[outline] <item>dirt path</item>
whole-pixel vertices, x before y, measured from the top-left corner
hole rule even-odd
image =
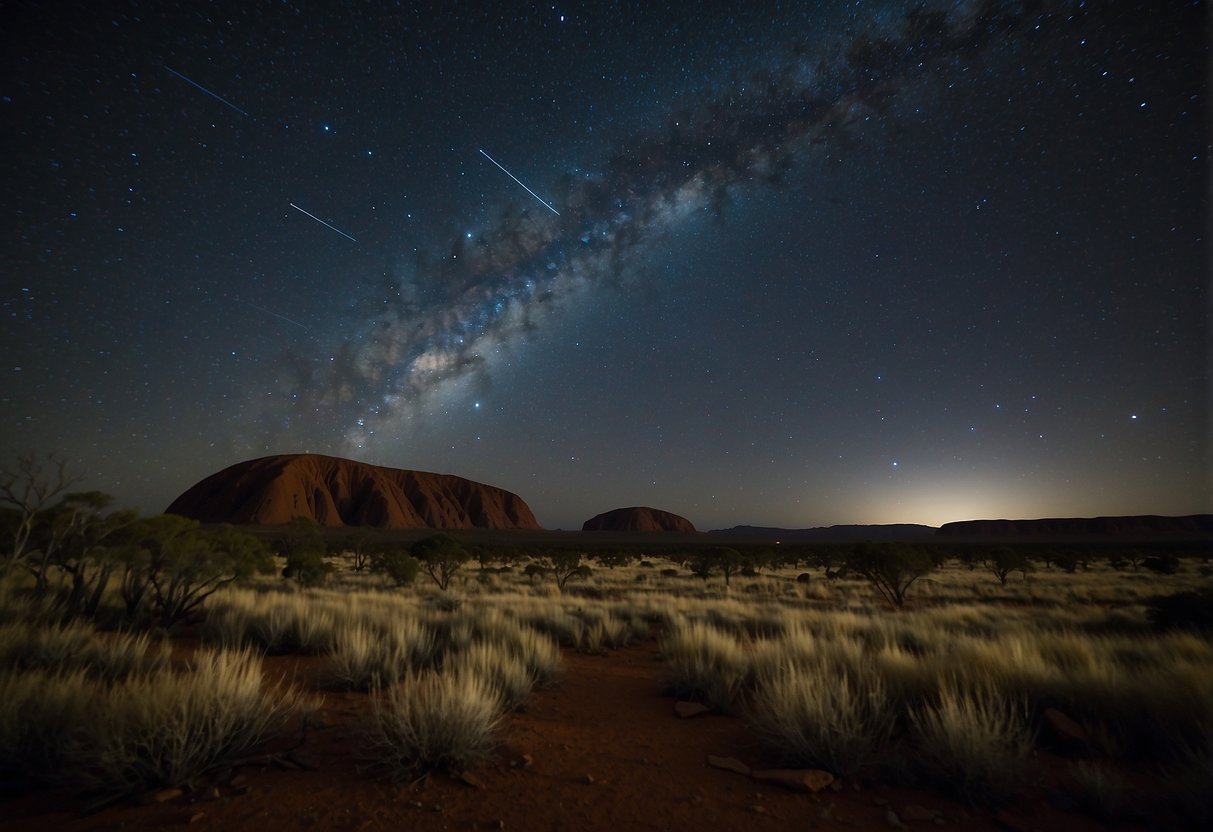
[[[1062,829],[1073,832],[1100,828],[1088,819],[1039,806],[1003,814],[998,823],[931,795],[890,789],[826,791],[816,796],[792,792],[707,766],[706,755],[734,756],[752,765],[767,764],[739,718],[711,716],[682,720],[672,715],[673,700],[660,694],[660,665],[654,641],[605,656],[586,656],[565,650],[563,676],[558,686],[534,692],[525,711],[510,716],[496,763],[473,773],[480,787],[439,775],[416,787],[396,787],[378,774],[360,773],[355,731],[368,710],[364,694],[328,694],[325,706],[325,725],[311,732],[300,757],[312,770],[246,767],[216,785],[157,804],[116,806],[82,818],[74,800],[48,791],[0,804],[0,830],[90,830],[188,827],[192,830],[254,829],[263,832],[309,829],[362,830],[436,829],[595,830],[732,830],[799,829],[892,830],[885,813],[912,804],[944,811],[943,829]],[[312,674],[318,661],[287,657],[266,661],[271,672]],[[933,821],[907,822],[911,829],[935,828]]]

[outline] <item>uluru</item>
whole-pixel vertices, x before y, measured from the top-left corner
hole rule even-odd
[[[525,500],[512,492],[457,476],[383,467],[341,458],[310,454],[269,456],[238,463],[203,479],[175,499],[165,511],[210,523],[255,524],[284,524],[298,517],[310,518],[324,526],[369,526],[394,529],[428,528],[443,529],[479,528],[537,530],[542,529]]]
[[[690,521],[678,515],[662,510],[646,507],[631,507],[617,509],[600,514],[586,521],[582,527],[582,531],[628,531],[651,532],[686,532],[693,533],[697,530]]]

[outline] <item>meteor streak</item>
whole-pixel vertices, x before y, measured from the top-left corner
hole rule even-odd
[[[332,230],[356,243],[357,240],[334,226],[298,206],[293,203],[289,203],[291,207],[297,210]]]
[[[523,183],[482,149],[479,152],[529,193],[555,214],[559,216],[559,212]]]
[[[308,331],[308,328],[304,325],[285,316],[268,309],[263,308],[247,301],[241,301],[246,305],[258,311],[268,314]]]
[[[245,116],[251,118],[250,114],[236,106],[222,97],[168,66],[164,64],[164,69],[205,93]]]

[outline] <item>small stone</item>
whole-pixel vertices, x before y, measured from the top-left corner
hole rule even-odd
[[[1083,728],[1073,719],[1057,709],[1049,707],[1044,710],[1043,716],[1053,733],[1060,739],[1068,743],[1084,746],[1089,746],[1089,737]]]
[[[519,757],[512,761],[511,760],[510,766],[516,768],[525,768],[530,767],[533,763],[533,756],[529,754],[524,754]]]
[[[476,775],[468,771],[455,773],[454,777],[461,782],[478,789],[485,789],[486,787],[483,781],[479,779]]]
[[[752,771],[751,776],[755,779],[766,782],[771,782],[789,788],[802,791],[817,792],[835,782],[833,775],[828,772],[820,770],[797,770],[778,769],[770,770]]]
[[[242,786],[248,783],[248,778],[243,773],[239,773],[230,779],[229,786],[236,787]]]
[[[763,815],[768,814],[768,810],[765,806],[754,804],[748,807],[750,811],[754,812],[754,813]]]
[[[885,820],[890,827],[901,830],[908,830],[908,828],[901,820],[895,812],[891,808],[886,811]]]
[[[206,817],[205,812],[201,812],[194,813],[189,819],[189,823],[192,824],[201,820]]]
[[[674,711],[677,716],[684,719],[699,716],[703,714],[710,713],[710,708],[700,703],[681,701],[677,701],[674,706]]]
[[[917,804],[909,804],[904,806],[901,812],[901,816],[904,820],[911,821],[932,821],[941,817],[942,811],[930,809]]]
[[[169,788],[157,792],[152,796],[152,801],[158,803],[162,803],[170,801],[180,797],[183,793],[182,789],[178,788]]]
[[[713,755],[708,755],[707,761],[710,766],[738,773],[747,776],[751,775],[751,768],[735,758],[729,757],[721,757]]]
[[[592,785],[596,782],[594,777],[590,774],[585,774],[585,782]]]

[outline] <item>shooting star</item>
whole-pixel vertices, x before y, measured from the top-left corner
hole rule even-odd
[[[293,203],[289,203],[291,207],[301,212],[339,234],[356,243],[357,243],[357,240],[329,223],[312,214]]]
[[[529,193],[555,214],[559,216],[559,212],[523,183],[482,149],[479,152]]]
[[[246,305],[258,311],[271,315],[284,321],[299,327],[305,331],[309,331],[306,326],[283,315],[261,307],[246,301],[241,301]]]
[[[245,116],[251,118],[250,114],[210,90],[206,88],[179,72],[164,64],[164,69],[205,93]]]

